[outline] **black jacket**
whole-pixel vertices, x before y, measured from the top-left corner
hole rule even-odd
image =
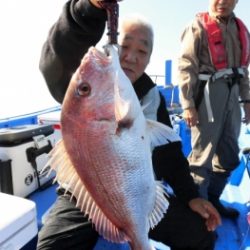
[[[40,62],[40,69],[43,74],[51,94],[61,104],[72,75],[78,67],[83,56],[87,51],[90,46],[95,46],[101,38],[105,28],[106,12],[91,5],[88,0],[73,0],[66,3],[58,20],[50,30],[48,38],[43,47]],[[158,179],[163,179],[168,182],[175,192],[176,196],[186,203],[191,199],[198,197],[198,190],[193,181],[190,175],[188,163],[182,152],[182,147],[181,142],[176,142],[155,148],[153,152],[153,164],[155,173]],[[155,86],[150,77],[144,73],[133,85],[136,93],[139,99],[143,98],[147,94],[149,90]],[[161,101],[157,113],[157,119],[158,121],[171,126],[169,115],[166,108],[164,99],[161,95]]]

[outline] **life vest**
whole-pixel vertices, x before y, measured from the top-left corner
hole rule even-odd
[[[212,62],[217,71],[218,70],[224,69],[228,67],[227,63],[227,59],[226,50],[223,44],[223,39],[221,30],[216,22],[213,18],[211,18],[207,12],[203,13],[200,13],[197,15],[207,33],[209,50]],[[236,22],[238,27],[239,32],[239,36],[241,44],[241,67],[248,67],[250,60],[250,47],[249,34],[248,30],[242,21],[238,18],[236,18]]]

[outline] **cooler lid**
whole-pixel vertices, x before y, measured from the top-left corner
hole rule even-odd
[[[61,110],[56,111],[42,114],[37,116],[38,122],[41,124],[60,124]]]
[[[1,202],[0,211],[1,216],[0,225],[0,245],[13,235],[14,235],[19,231],[25,228],[25,226],[32,222],[32,221],[36,221],[36,206],[34,202],[23,198],[3,193],[0,192],[0,204]]]
[[[0,146],[11,146],[20,144],[28,141],[32,141],[32,137],[39,135],[44,135],[46,136],[52,134],[54,131],[53,125],[45,125],[33,124],[29,124],[27,125],[23,125],[15,126],[7,128],[1,128],[0,131]]]

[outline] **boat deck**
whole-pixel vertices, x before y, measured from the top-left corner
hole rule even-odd
[[[226,205],[232,206],[236,208],[240,211],[240,217],[234,220],[222,218],[222,225],[217,229],[218,237],[215,250],[250,250],[250,181],[250,163],[249,154],[242,154],[243,149],[250,148],[250,127],[243,124],[240,138],[239,139],[239,143],[241,150],[241,163],[232,174],[224,191],[221,197],[221,201]],[[37,211],[37,215],[38,229],[40,229],[43,223],[42,224],[43,217],[56,199],[56,185],[54,184],[42,190],[38,190],[26,198],[30,199],[36,203]],[[183,140],[183,150],[186,156],[190,150],[190,134],[184,122],[177,115],[177,120],[175,124],[180,126],[176,128],[178,130]],[[15,119],[0,122],[0,128],[8,127],[30,123],[31,118],[34,124],[38,122],[37,117],[40,113],[38,113],[27,119],[27,117],[22,117],[17,124]],[[111,244],[104,241],[100,237],[100,241],[94,250],[101,250],[105,249],[114,250],[127,250],[128,246],[125,244]],[[21,249],[24,250],[36,250],[36,238]],[[164,250],[170,248],[161,246],[157,250]]]
[[[222,225],[216,230],[218,234],[218,238],[216,244],[215,250],[250,250],[250,242],[249,221],[250,204],[249,200],[250,196],[250,180],[248,172],[245,166],[245,162],[246,158],[244,157],[240,165],[234,172],[223,193],[221,197],[222,202],[226,205],[232,206],[236,208],[240,211],[240,215],[238,219],[233,220],[222,218]],[[38,191],[32,194],[29,198],[35,202],[37,206],[37,210],[38,228],[41,228],[42,222],[43,217],[47,210],[53,203],[56,197],[56,185],[53,185],[43,190]],[[102,239],[101,238],[99,244],[94,250],[102,250],[103,245],[109,245],[109,248],[104,248],[111,250],[126,250],[128,249],[126,245],[109,244]],[[35,240],[26,246],[23,250],[34,250],[34,243],[35,245]],[[164,250],[164,248],[159,248],[159,250]]]

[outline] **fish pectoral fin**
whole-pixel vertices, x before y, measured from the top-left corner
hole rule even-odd
[[[126,102],[121,99],[120,98],[120,103],[117,103],[115,107],[115,115],[117,123],[116,134],[118,134],[124,129],[128,129],[133,125],[133,121],[134,121],[132,117],[131,116],[131,109],[130,111],[131,106],[129,102]]]
[[[117,98],[117,101],[115,105],[115,113],[116,121],[120,121],[126,119],[127,116],[128,118],[129,111],[130,113],[131,103],[127,101],[125,101],[121,98]]]
[[[156,181],[156,199],[154,207],[149,217],[149,224],[150,228],[154,228],[161,220],[164,216],[164,215],[167,211],[169,204],[169,203],[166,197],[167,195],[166,191],[165,193],[165,188],[163,183],[160,181]]]
[[[133,107],[131,101],[130,95],[125,95],[123,94],[128,92],[124,91],[124,88],[127,88],[127,86],[123,86],[123,80],[120,79],[121,77],[119,69],[116,73],[115,71],[116,76],[115,77],[114,89],[114,93],[115,113],[115,117],[117,122],[120,122],[124,120],[130,120],[130,117],[132,117],[133,109]]]
[[[154,147],[170,143],[170,142],[181,141],[181,139],[172,128],[171,128],[166,125],[159,122],[153,120],[147,119],[147,128],[150,140],[151,141],[151,145]]]

